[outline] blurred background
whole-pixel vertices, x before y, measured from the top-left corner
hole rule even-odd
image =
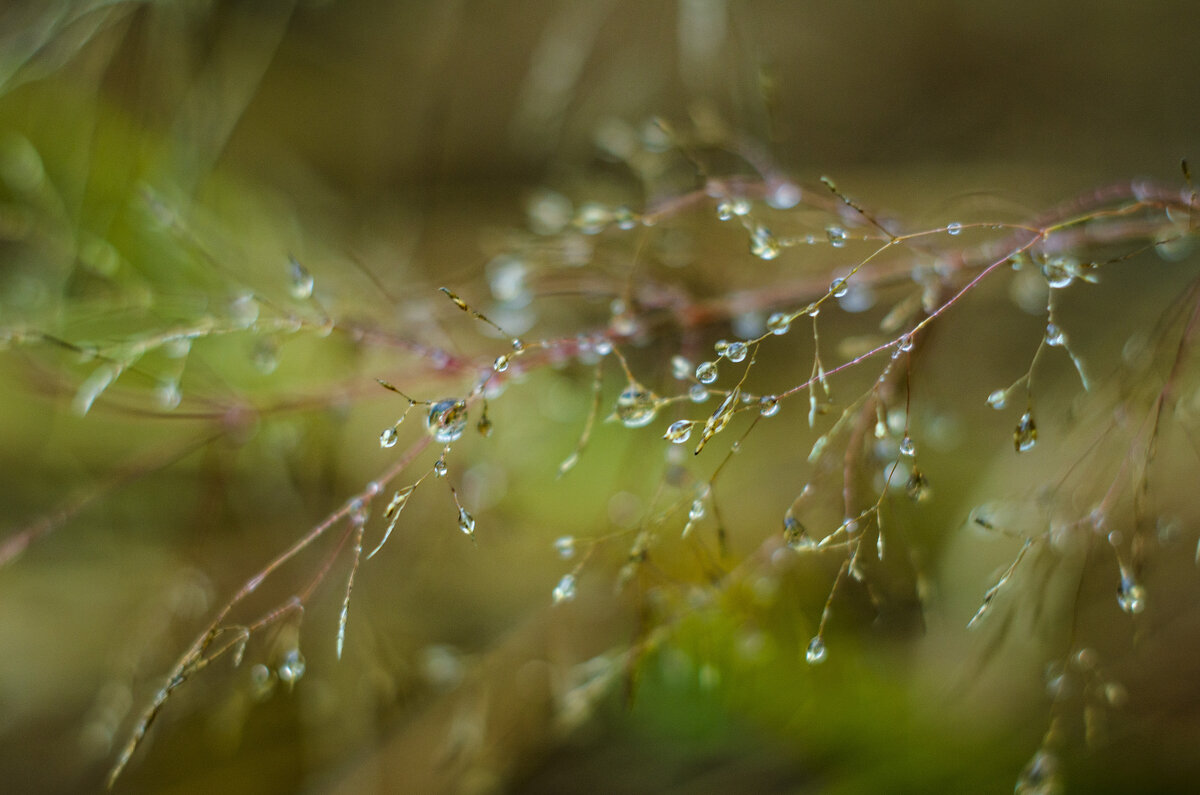
[[[263,565],[386,469],[420,433],[411,418],[394,450],[376,443],[405,405],[374,382],[381,377],[422,400],[459,395],[504,344],[435,292],[445,284],[529,339],[605,328],[608,301],[553,299],[620,294],[635,247],[597,245],[594,268],[562,268],[573,249],[537,229],[560,197],[650,208],[697,185],[692,163],[635,170],[615,154],[669,149],[662,125],[722,143],[700,159],[714,171],[791,178],[807,186],[828,173],[846,193],[913,228],[1031,217],[1085,190],[1146,179],[1183,189],[1180,159],[1200,157],[1200,10],[1192,3],[822,3],[719,0],[464,2],[109,2],[8,2],[0,12],[0,476],[0,778],[17,792],[96,791],[163,675],[215,612]],[[394,538],[357,572],[343,659],[333,645],[348,566],[340,559],[303,614],[253,639],[239,668],[222,658],[175,693],[117,786],[117,792],[877,792],[1009,790],[1052,726],[1072,791],[1180,791],[1195,779],[1198,736],[1194,540],[1192,401],[1179,406],[1149,489],[1148,610],[1135,621],[1117,609],[1112,554],[1070,543],[1024,568],[1013,604],[985,633],[961,629],[1021,543],[962,532],[971,508],[998,495],[1033,501],[1039,486],[1073,476],[1064,506],[1085,515],[1138,437],[1138,426],[1110,429],[1115,405],[1144,410],[1169,371],[1196,259],[1179,250],[1140,250],[1061,308],[1097,372],[1116,373],[1088,403],[1065,356],[1047,365],[1041,457],[1013,460],[1010,418],[988,410],[983,397],[1021,376],[1046,321],[1015,306],[1003,284],[939,326],[913,376],[934,498],[895,510],[907,559],[881,572],[883,596],[852,591],[837,603],[828,663],[812,668],[802,659],[839,562],[769,563],[783,513],[802,487],[814,433],[789,405],[772,433],[754,435],[719,490],[734,573],[717,588],[705,555],[672,540],[657,578],[613,595],[627,541],[595,546],[571,603],[550,607],[552,589],[585,553],[565,561],[556,538],[626,537],[653,508],[664,468],[656,432],[600,426],[577,470],[555,480],[589,414],[591,367],[540,368],[491,402],[492,438],[469,433],[450,456],[450,481],[479,521],[474,547],[455,528],[455,503],[437,481],[415,495]],[[826,249],[762,264],[708,210],[667,225],[659,271],[692,296],[721,296],[809,276],[826,285],[840,254]],[[536,314],[503,305],[497,256],[519,243],[543,259]],[[239,619],[247,621],[305,586],[330,551],[327,543],[278,572]],[[779,390],[806,379],[812,351],[802,339],[769,360]],[[878,330],[879,312],[828,317],[829,343]],[[634,372],[669,382],[668,344],[630,352]],[[276,671],[301,632],[307,668],[291,688]],[[170,328],[192,329],[187,346],[153,341]],[[623,381],[611,366],[602,384],[607,407]],[[134,362],[109,384],[104,362]],[[874,374],[838,386],[848,401]],[[383,533],[378,501],[366,542]],[[718,320],[704,334],[741,333]],[[1196,393],[1190,369],[1177,394]]]

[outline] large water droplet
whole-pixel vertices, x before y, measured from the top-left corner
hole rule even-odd
[[[658,400],[655,394],[635,383],[628,386],[618,397],[616,408],[616,417],[628,428],[636,428],[643,427],[653,421],[658,411]]]
[[[680,420],[671,424],[665,433],[663,438],[675,444],[684,444],[690,437],[694,423],[687,420]]]
[[[812,638],[806,650],[805,659],[811,665],[819,664],[825,661],[827,657],[827,650],[823,640],[819,635]]]
[[[468,419],[466,403],[461,400],[450,398],[433,403],[430,408],[427,423],[427,429],[436,441],[440,443],[449,443],[457,440],[463,435]]]
[[[1064,288],[1071,285],[1079,266],[1072,260],[1062,257],[1054,257],[1046,260],[1042,267],[1042,271],[1049,286],[1056,289]]]
[[[730,361],[736,363],[743,361],[747,357],[748,349],[746,343],[739,341],[735,341],[727,345],[724,352],[724,356]]]
[[[787,333],[790,327],[790,315],[782,312],[775,312],[769,316],[766,325],[767,329],[774,335],[783,335]]]
[[[779,410],[779,401],[777,397],[773,395],[762,396],[759,402],[759,412],[762,417],[770,417],[776,415]]]
[[[695,378],[702,384],[712,384],[718,379],[718,369],[715,362],[703,362],[695,369]]]
[[[1015,448],[1018,453],[1027,451],[1033,448],[1037,440],[1037,430],[1035,421],[1031,411],[1026,411],[1021,417],[1015,429],[1013,435]]]
[[[381,448],[390,448],[395,446],[399,438],[397,430],[395,426],[386,428],[380,435],[379,440]]]

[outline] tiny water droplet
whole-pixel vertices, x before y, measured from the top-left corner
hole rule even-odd
[[[573,558],[576,552],[576,541],[574,537],[569,535],[557,538],[554,542],[554,547],[560,558],[566,560]]]
[[[694,371],[694,367],[690,361],[681,355],[672,356],[671,362],[672,374],[675,379],[680,380],[688,380],[692,375]]]
[[[394,426],[387,428],[380,433],[379,441],[381,448],[390,448],[395,446],[399,437],[397,429]]]
[[[718,369],[715,362],[703,362],[695,369],[695,378],[702,384],[712,384],[718,379]]]
[[[1138,583],[1129,574],[1123,574],[1117,592],[1118,603],[1122,610],[1129,614],[1138,614],[1144,611],[1146,594],[1144,586]]]
[[[827,649],[822,639],[819,635],[812,638],[806,650],[805,659],[811,665],[816,665],[825,661],[827,657]]]
[[[731,362],[738,363],[742,361],[746,358],[748,350],[746,343],[740,341],[736,341],[728,344],[724,352],[724,356]]]
[[[693,501],[689,511],[688,517],[690,521],[697,521],[701,519],[705,516],[705,508],[703,500],[697,499]]]
[[[495,360],[493,364],[493,370],[498,373],[502,373],[508,370],[510,359],[509,355],[500,355]]]
[[[741,217],[748,215],[752,209],[752,205],[750,201],[744,197],[737,197],[732,200],[731,208],[734,215]]]
[[[306,268],[294,258],[289,258],[288,270],[290,282],[289,289],[292,296],[297,299],[306,299],[312,296],[315,284],[314,278]]]
[[[576,579],[573,574],[567,573],[561,578],[555,587],[552,594],[553,603],[558,604],[570,601],[574,599],[576,595]]]
[[[790,325],[790,315],[782,312],[776,312],[769,315],[766,325],[767,329],[774,335],[784,335],[789,331]]]
[[[298,650],[294,648],[287,651],[277,669],[277,673],[280,680],[289,685],[293,685],[303,677],[306,669],[306,663],[303,654]]]
[[[1007,395],[1005,390],[997,389],[990,393],[987,398],[987,402],[990,407],[996,410],[1001,410],[1005,408],[1007,403]]]
[[[694,384],[689,389],[688,396],[691,401],[698,404],[706,402],[709,397],[709,391],[701,384]]]
[[[952,236],[955,236],[961,233],[962,229],[961,223],[956,222],[952,222],[947,225],[947,233]]]
[[[476,524],[474,517],[464,508],[459,506],[458,525],[460,531],[469,536],[473,536]]]
[[[1018,453],[1025,452],[1033,448],[1037,440],[1037,430],[1035,421],[1031,411],[1026,411],[1021,417],[1015,429],[1013,435],[1015,448]]]
[[[182,398],[182,394],[178,383],[174,381],[166,381],[159,384],[156,390],[156,396],[160,407],[166,410],[172,410],[176,408],[181,404]]]
[[[777,397],[773,395],[768,395],[761,398],[759,402],[759,412],[762,417],[770,417],[776,415],[779,410],[779,401]]]
[[[899,442],[899,451],[901,455],[908,457],[913,457],[916,453],[916,447],[915,443],[907,433]]]
[[[439,458],[433,465],[433,474],[437,477],[445,477],[447,473],[448,469],[447,465],[443,458]]]
[[[722,221],[726,221],[730,220],[734,217],[733,206],[731,201],[727,199],[722,199],[717,204],[716,210],[718,219]]]
[[[658,400],[656,395],[638,384],[634,383],[629,385],[618,397],[616,408],[616,416],[626,428],[641,428],[652,422],[658,412]]]
[[[690,437],[694,423],[687,420],[680,420],[671,424],[665,433],[663,438],[675,444],[684,444]]]
[[[767,227],[758,224],[751,233],[750,246],[750,252],[761,259],[766,260],[772,260],[778,257],[780,253],[780,247],[778,241]]]
[[[914,346],[913,337],[909,334],[904,334],[899,339],[897,343],[897,350],[907,353],[907,352],[911,352]]]
[[[813,540],[808,536],[806,528],[793,516],[790,511],[784,517],[783,529],[784,543],[793,550],[800,551],[813,548],[814,544]]]
[[[1049,323],[1046,328],[1045,338],[1047,345],[1055,347],[1062,346],[1066,343],[1066,336],[1060,327],[1053,323]]]
[[[464,401],[452,398],[448,398],[431,404],[427,420],[427,430],[438,443],[448,443],[458,440],[462,436],[467,424],[468,418],[467,407]]]
[[[845,297],[849,290],[847,279],[840,277],[832,281],[829,291],[835,298],[840,298]]]
[[[826,227],[826,236],[832,246],[836,248],[840,248],[844,246],[846,242],[847,236],[846,230],[840,226],[833,225]]]
[[[251,697],[257,701],[265,701],[273,692],[277,681],[274,672],[264,664],[259,663],[250,668]]]
[[[477,432],[482,436],[486,438],[491,436],[494,427],[492,422],[488,416],[485,413],[478,421],[476,425]]]

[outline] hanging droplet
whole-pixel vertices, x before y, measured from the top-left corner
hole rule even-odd
[[[705,403],[709,397],[709,391],[701,384],[694,384],[689,389],[688,395],[690,400],[694,403]]]
[[[811,665],[816,665],[825,661],[827,657],[827,650],[822,638],[819,635],[812,638],[806,650],[805,659]]]
[[[1145,605],[1145,588],[1140,584],[1129,574],[1123,573],[1118,587],[1117,596],[1118,604],[1124,612],[1131,614],[1138,614],[1144,611]]]
[[[899,451],[901,455],[908,457],[912,457],[916,455],[916,447],[915,443],[909,435],[905,434],[899,442]]]
[[[1021,417],[1015,429],[1013,435],[1015,448],[1018,453],[1025,452],[1033,448],[1037,440],[1037,430],[1035,421],[1031,411],[1026,411]]]
[[[459,506],[458,525],[460,531],[469,536],[473,536],[476,524],[474,517],[464,508]]]
[[[835,279],[834,279],[830,286],[829,291],[835,298],[844,298],[849,291],[849,285],[846,278],[840,277]]]
[[[702,384],[712,384],[718,379],[718,369],[715,362],[703,362],[695,369],[695,378]]]
[[[688,517],[689,521],[697,521],[701,519],[705,516],[705,507],[702,499],[697,499],[693,501],[689,511]]]
[[[1066,336],[1062,329],[1054,323],[1049,323],[1046,328],[1045,337],[1046,344],[1050,346],[1057,347],[1062,346],[1066,344]]]
[[[801,551],[812,548],[816,545],[808,535],[806,528],[792,515],[790,510],[784,517],[783,530],[784,542],[790,548],[797,551]]]
[[[620,395],[617,401],[615,415],[626,428],[636,428],[643,427],[652,422],[658,411],[658,399],[656,395],[638,384],[632,382]]]
[[[760,225],[756,225],[751,234],[750,245],[750,252],[761,259],[766,260],[772,260],[778,257],[780,253],[780,247],[778,241],[767,227]]]
[[[573,574],[567,573],[561,578],[555,587],[552,594],[553,603],[558,604],[570,601],[574,599],[576,595],[576,579]]]
[[[497,357],[494,361],[493,366],[493,370],[498,373],[502,373],[508,370],[510,359],[509,355],[505,354]]]
[[[178,382],[172,380],[161,382],[156,389],[156,396],[159,406],[165,410],[172,410],[176,408],[181,404],[182,398],[182,394]]]
[[[1058,771],[1058,761],[1056,757],[1047,751],[1039,749],[1023,770],[1014,789],[1014,795],[1059,795],[1062,791],[1062,784]]]
[[[759,412],[761,417],[771,417],[777,414],[779,410],[779,399],[774,395],[768,395],[762,397],[759,402]]]
[[[962,227],[961,223],[956,222],[952,222],[947,225],[946,231],[949,235],[954,236],[958,235],[962,232]]]
[[[990,407],[996,410],[1001,410],[1005,408],[1007,403],[1007,395],[1005,390],[997,389],[988,395],[987,402]]]
[[[379,441],[381,448],[390,448],[396,445],[399,437],[397,428],[393,426],[387,428],[380,433]]]
[[[572,535],[558,537],[554,542],[554,547],[560,558],[566,560],[573,558],[576,552],[576,540]]]
[[[776,312],[769,315],[766,325],[767,329],[774,335],[784,335],[789,331],[791,319],[789,314],[781,312]]]
[[[439,458],[433,465],[433,474],[437,477],[445,477],[448,470],[447,464],[443,458]]]
[[[746,358],[748,351],[747,344],[738,340],[727,345],[723,355],[731,362],[738,363]]]
[[[293,685],[304,676],[306,668],[305,658],[299,650],[294,648],[287,651],[277,669],[277,673],[280,680],[289,685]]]
[[[299,300],[310,298],[314,292],[315,281],[310,272],[294,258],[289,258],[288,270],[290,283],[289,290],[292,296]]]
[[[914,344],[912,336],[909,334],[904,334],[899,339],[897,343],[897,350],[906,353],[911,352],[913,348]]]
[[[694,369],[690,361],[681,355],[672,356],[671,362],[672,376],[678,380],[687,380],[692,376]]]
[[[921,502],[926,500],[930,496],[931,490],[928,480],[919,468],[914,466],[911,471],[910,476],[906,484],[906,494],[915,502]]]
[[[79,388],[72,402],[72,410],[80,416],[86,415],[99,395],[116,379],[120,371],[114,364],[103,364],[98,366]]]
[[[836,248],[840,248],[844,246],[846,242],[847,236],[846,230],[840,226],[833,225],[826,227],[826,236],[832,246]]]
[[[467,425],[468,417],[466,403],[461,400],[450,398],[433,403],[430,408],[427,421],[427,429],[436,442],[447,443],[458,440],[462,435]]]
[[[733,206],[732,202],[728,199],[722,199],[717,204],[716,210],[718,219],[722,221],[726,221],[730,220],[734,217]]]
[[[663,438],[675,444],[682,444],[688,441],[690,437],[694,423],[687,420],[680,420],[671,424],[665,433]]]
[[[481,416],[476,425],[477,432],[482,436],[486,438],[491,436],[494,427],[492,422],[486,413]]]
[[[1050,287],[1056,289],[1065,288],[1071,284],[1078,269],[1077,263],[1067,258],[1055,257],[1046,260],[1042,267],[1042,271]]]

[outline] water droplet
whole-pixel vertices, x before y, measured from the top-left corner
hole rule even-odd
[[[718,379],[718,369],[715,362],[703,362],[695,369],[695,378],[702,384],[712,384]]]
[[[734,217],[733,206],[732,202],[728,199],[722,199],[717,204],[716,210],[718,219],[722,221],[726,221],[730,220]]]
[[[509,369],[510,355],[504,354],[506,355],[501,355],[496,358],[493,364],[493,370],[498,373],[503,373]]]
[[[774,335],[784,335],[789,331],[791,319],[789,314],[781,312],[775,312],[769,316],[766,325],[767,329]]]
[[[273,693],[277,679],[273,671],[264,664],[259,663],[253,666],[249,672],[252,698],[257,701],[264,701]]]
[[[432,469],[433,473],[436,477],[445,477],[448,470],[447,464],[443,458],[439,458],[434,464]]]
[[[572,212],[572,205],[570,200],[558,192],[547,189],[540,189],[530,197],[526,210],[531,231],[539,235],[551,235],[559,233],[566,227],[570,220]]]
[[[789,511],[784,517],[783,529],[784,543],[793,550],[800,551],[813,548],[815,544],[812,539],[808,536],[806,528]]]
[[[638,384],[632,383],[618,397],[616,408],[616,416],[626,428],[636,428],[643,427],[652,422],[658,411],[658,399],[656,395]]]
[[[567,573],[561,578],[555,587],[552,594],[553,603],[558,604],[570,601],[574,599],[576,595],[576,579],[573,574]]]
[[[961,233],[962,229],[961,223],[956,222],[952,222],[947,225],[947,233],[952,236],[955,236]]]
[[[469,536],[473,536],[476,524],[474,517],[464,508],[459,506],[458,525],[460,531]]]
[[[289,258],[288,269],[290,283],[289,290],[293,297],[300,300],[312,297],[315,281],[310,272],[294,258]]]
[[[305,659],[299,649],[294,648],[287,651],[277,669],[277,673],[280,680],[289,685],[293,685],[303,677],[306,669]]]
[[[705,507],[702,499],[697,499],[693,501],[689,511],[688,518],[691,521],[697,521],[701,519],[705,516]]]
[[[917,467],[913,467],[906,485],[906,494],[915,502],[921,502],[926,500],[930,496],[931,490],[928,480],[925,476]]]
[[[839,277],[832,282],[828,291],[836,298],[844,298],[849,291],[849,285],[844,277]]]
[[[1121,578],[1117,593],[1118,604],[1124,612],[1131,614],[1139,614],[1145,610],[1145,587],[1135,581],[1131,575],[1124,573]]]
[[[899,450],[900,454],[909,457],[915,456],[916,452],[916,445],[909,435],[905,434],[899,444]]]
[[[160,407],[166,410],[172,410],[178,407],[181,403],[182,399],[182,395],[179,384],[175,381],[166,381],[159,384],[156,390],[156,397]]]
[[[1005,408],[1007,403],[1007,395],[1005,390],[997,389],[988,395],[987,402],[990,407],[997,410],[1001,410]]]
[[[579,207],[573,220],[574,226],[587,235],[592,235],[600,233],[612,218],[612,213],[610,209],[597,202],[587,202]]]
[[[1045,338],[1047,345],[1056,347],[1065,345],[1066,341],[1066,336],[1060,327],[1053,323],[1049,323],[1046,328]]]
[[[427,429],[436,442],[447,443],[458,440],[464,432],[468,419],[466,403],[461,400],[450,398],[433,403],[430,408],[427,423]]]
[[[554,547],[561,559],[566,560],[573,558],[576,552],[576,539],[572,536],[561,536],[554,541]]]
[[[736,363],[743,361],[747,357],[748,349],[746,343],[740,341],[736,341],[728,344],[724,352],[724,356],[730,361]]]
[[[811,665],[816,665],[825,661],[827,657],[827,649],[822,639],[819,635],[812,638],[806,650],[805,659]]]
[[[698,404],[706,402],[709,396],[709,392],[702,384],[694,384],[689,389],[688,396],[691,401]]]
[[[379,441],[381,448],[390,448],[395,446],[399,438],[397,430],[395,426],[387,428],[380,433]]]
[[[820,307],[816,304],[811,304],[806,310],[806,314],[811,318],[817,318],[820,313]]]
[[[758,224],[751,233],[750,244],[750,252],[761,259],[766,260],[772,260],[778,257],[780,253],[780,247],[778,241],[767,227]]]
[[[773,395],[762,396],[759,402],[759,412],[762,417],[770,417],[776,415],[779,410],[779,401],[777,397]]]
[[[103,364],[95,369],[79,388],[72,402],[72,410],[81,417],[87,414],[95,401],[103,392],[117,377],[120,371],[114,364]]]
[[[671,424],[665,433],[663,438],[675,444],[684,444],[690,437],[694,423],[687,420],[680,420]]]
[[[860,528],[859,523],[856,518],[850,517],[846,517],[838,529],[842,530],[847,536],[851,537],[855,536],[858,532]]]
[[[897,350],[907,353],[913,349],[914,345],[913,339],[910,334],[904,334],[899,339],[897,343]]]
[[[694,367],[690,361],[681,355],[672,356],[671,362],[672,374],[675,379],[680,380],[688,380],[692,375],[694,371]]]
[[[164,341],[162,348],[163,352],[168,358],[177,359],[181,359],[187,357],[190,352],[192,343],[191,337],[185,336],[177,336]]]
[[[1124,705],[1128,699],[1128,693],[1125,687],[1119,683],[1115,682],[1109,682],[1104,685],[1103,691],[1105,699],[1111,706],[1120,707]]]
[[[1021,417],[1015,429],[1013,435],[1015,448],[1018,453],[1025,452],[1033,448],[1037,440],[1037,430],[1035,421],[1031,411],[1026,411]]]
[[[752,208],[751,201],[743,197],[737,197],[732,200],[731,207],[733,214],[740,217],[743,217],[749,214]]]
[[[1067,258],[1061,257],[1055,257],[1046,260],[1042,267],[1042,271],[1049,286],[1056,289],[1065,288],[1071,284],[1078,269],[1077,263]]]
[[[840,226],[833,225],[826,227],[826,236],[832,246],[836,248],[840,248],[844,246],[846,242],[847,236],[846,230]]]
[[[1058,773],[1058,761],[1056,757],[1047,751],[1039,749],[1022,771],[1014,790],[1015,795],[1059,795],[1062,791],[1062,783]]]
[[[247,328],[253,325],[259,317],[259,306],[258,302],[252,293],[244,293],[234,297],[230,302],[228,308],[230,318],[238,328]]]

